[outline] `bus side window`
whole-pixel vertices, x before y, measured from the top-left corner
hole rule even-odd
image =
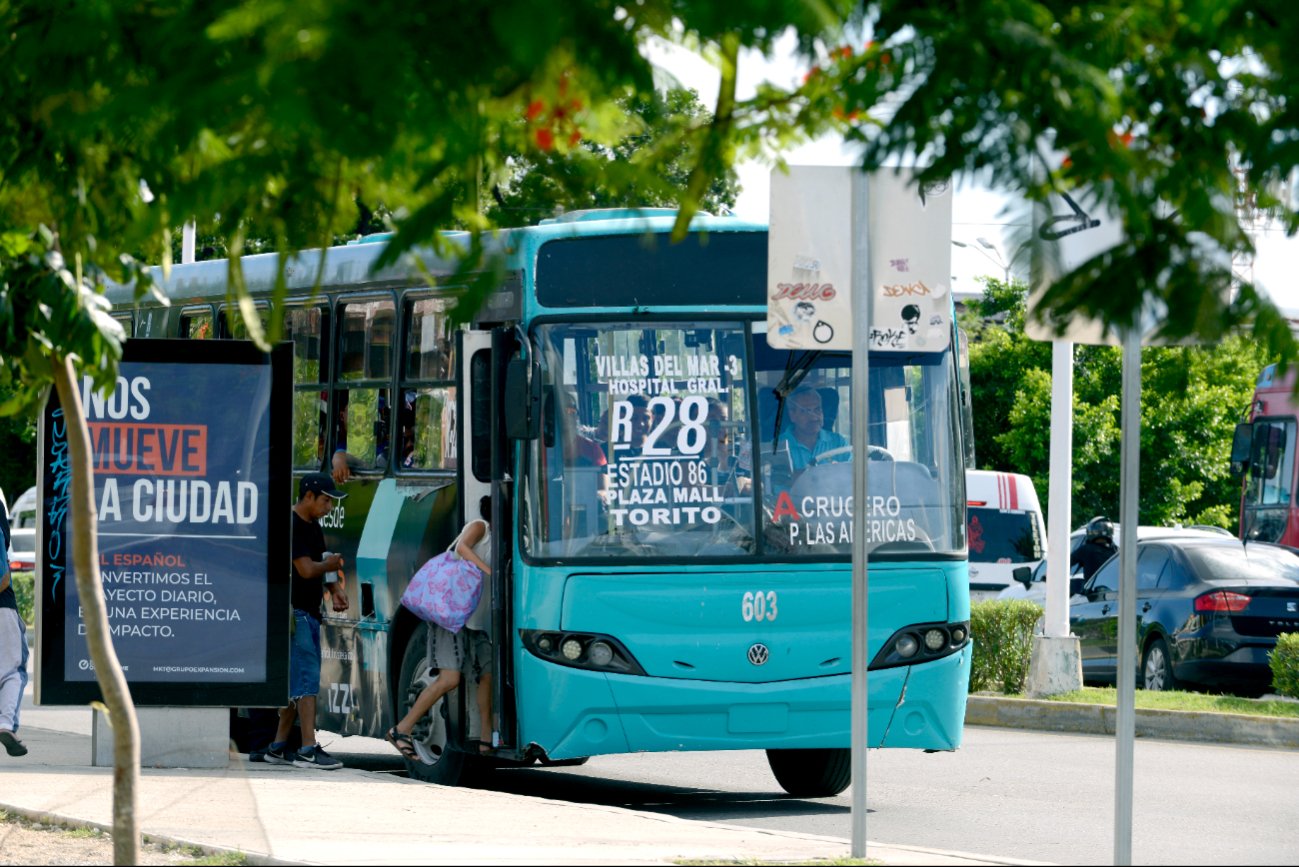
[[[444,297],[405,298],[403,303],[404,325],[401,378],[397,408],[397,466],[399,470],[416,471],[452,469],[457,466],[456,390],[454,384],[454,344],[448,312],[449,302]]]
[[[184,308],[179,318],[179,337],[187,339],[211,339],[215,337],[213,326],[214,319],[211,308],[207,306]]]
[[[293,465],[295,469],[320,470],[324,466],[328,392],[325,383],[328,366],[328,345],[324,338],[328,333],[329,312],[326,307],[318,305],[307,307],[290,307],[286,309],[284,323],[285,337],[293,343],[294,420],[293,431]]]
[[[391,297],[340,304],[339,366],[334,407],[334,447],[348,452],[350,465],[356,470],[381,472],[387,467],[389,456],[389,417],[391,404],[388,385],[392,362],[392,335],[395,319],[395,305]]]
[[[223,339],[249,339],[248,330],[241,312],[238,307],[230,305],[224,305],[221,310],[219,337]],[[264,336],[267,330],[270,311],[269,306],[264,303],[258,303],[255,308]]]

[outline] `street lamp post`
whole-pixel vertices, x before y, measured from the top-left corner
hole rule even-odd
[[[981,236],[976,238],[977,246],[953,239],[952,244],[957,247],[973,249],[991,261],[1003,270],[1003,280],[1008,286],[1010,282],[1011,267],[1017,255],[1006,261],[997,245]]]

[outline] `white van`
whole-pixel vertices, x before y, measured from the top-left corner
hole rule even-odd
[[[1013,583],[1013,571],[1022,565],[1034,569],[1046,557],[1047,539],[1042,511],[1031,478],[1022,474],[968,469],[966,474],[967,492],[967,535],[971,600],[980,601],[996,598],[999,593]]]
[[[37,510],[37,489],[33,486],[16,499],[8,511],[11,531],[11,542],[9,554],[11,568],[15,571],[32,571],[35,567],[35,541]]]

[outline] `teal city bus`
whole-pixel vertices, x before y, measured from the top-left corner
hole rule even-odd
[[[327,470],[340,451],[352,466],[346,497],[323,521],[328,545],[345,556],[351,608],[324,614],[318,728],[346,735],[381,737],[435,674],[426,663],[426,626],[398,603],[413,572],[447,545],[486,493],[492,500],[493,719],[484,724],[467,689],[456,690],[416,726],[411,777],[450,785],[491,765],[579,763],[592,756],[643,751],[765,749],[780,786],[804,797],[834,795],[849,785],[852,533],[851,358],[847,352],[776,350],[766,340],[767,227],[729,217],[698,216],[684,241],[670,242],[674,211],[584,211],[501,233],[488,245],[504,275],[470,323],[453,327],[456,263],[415,251],[376,271],[383,237],[300,255],[284,268],[286,338],[294,343],[294,473]],[[961,742],[970,663],[968,566],[965,533],[965,426],[960,347],[949,310],[950,339],[935,351],[870,353],[869,746],[953,751]],[[156,275],[169,305],[116,295],[114,311],[133,335],[190,339],[241,338],[238,308],[227,306],[228,262],[206,260]],[[243,258],[246,285],[264,316],[277,281],[275,255]],[[790,432],[808,424],[819,445],[801,457]]]

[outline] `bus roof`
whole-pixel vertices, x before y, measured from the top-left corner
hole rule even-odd
[[[321,250],[307,250],[293,256],[284,271],[290,295],[312,291],[319,277],[322,289],[346,287],[350,289],[383,288],[408,285],[426,275],[441,277],[454,274],[458,263],[453,258],[439,257],[428,246],[408,251],[395,263],[377,271],[373,268],[392,233],[383,233],[324,250],[324,270],[321,272]],[[502,230],[484,239],[489,253],[504,255],[506,270],[525,271],[533,268],[539,248],[549,241],[576,237],[669,232],[676,223],[676,211],[670,208],[582,210],[542,221],[540,225]],[[166,276],[159,265],[150,270],[166,297],[178,302],[199,302],[225,298],[228,284],[228,259],[220,259],[172,266]],[[274,288],[279,253],[242,256],[241,265],[248,291],[255,296],[269,293]],[[692,232],[741,232],[766,231],[766,224],[734,218],[699,214],[691,222]],[[106,294],[115,305],[128,304],[134,299],[132,288],[113,284]],[[446,232],[444,239],[465,247],[470,235],[466,232]]]

